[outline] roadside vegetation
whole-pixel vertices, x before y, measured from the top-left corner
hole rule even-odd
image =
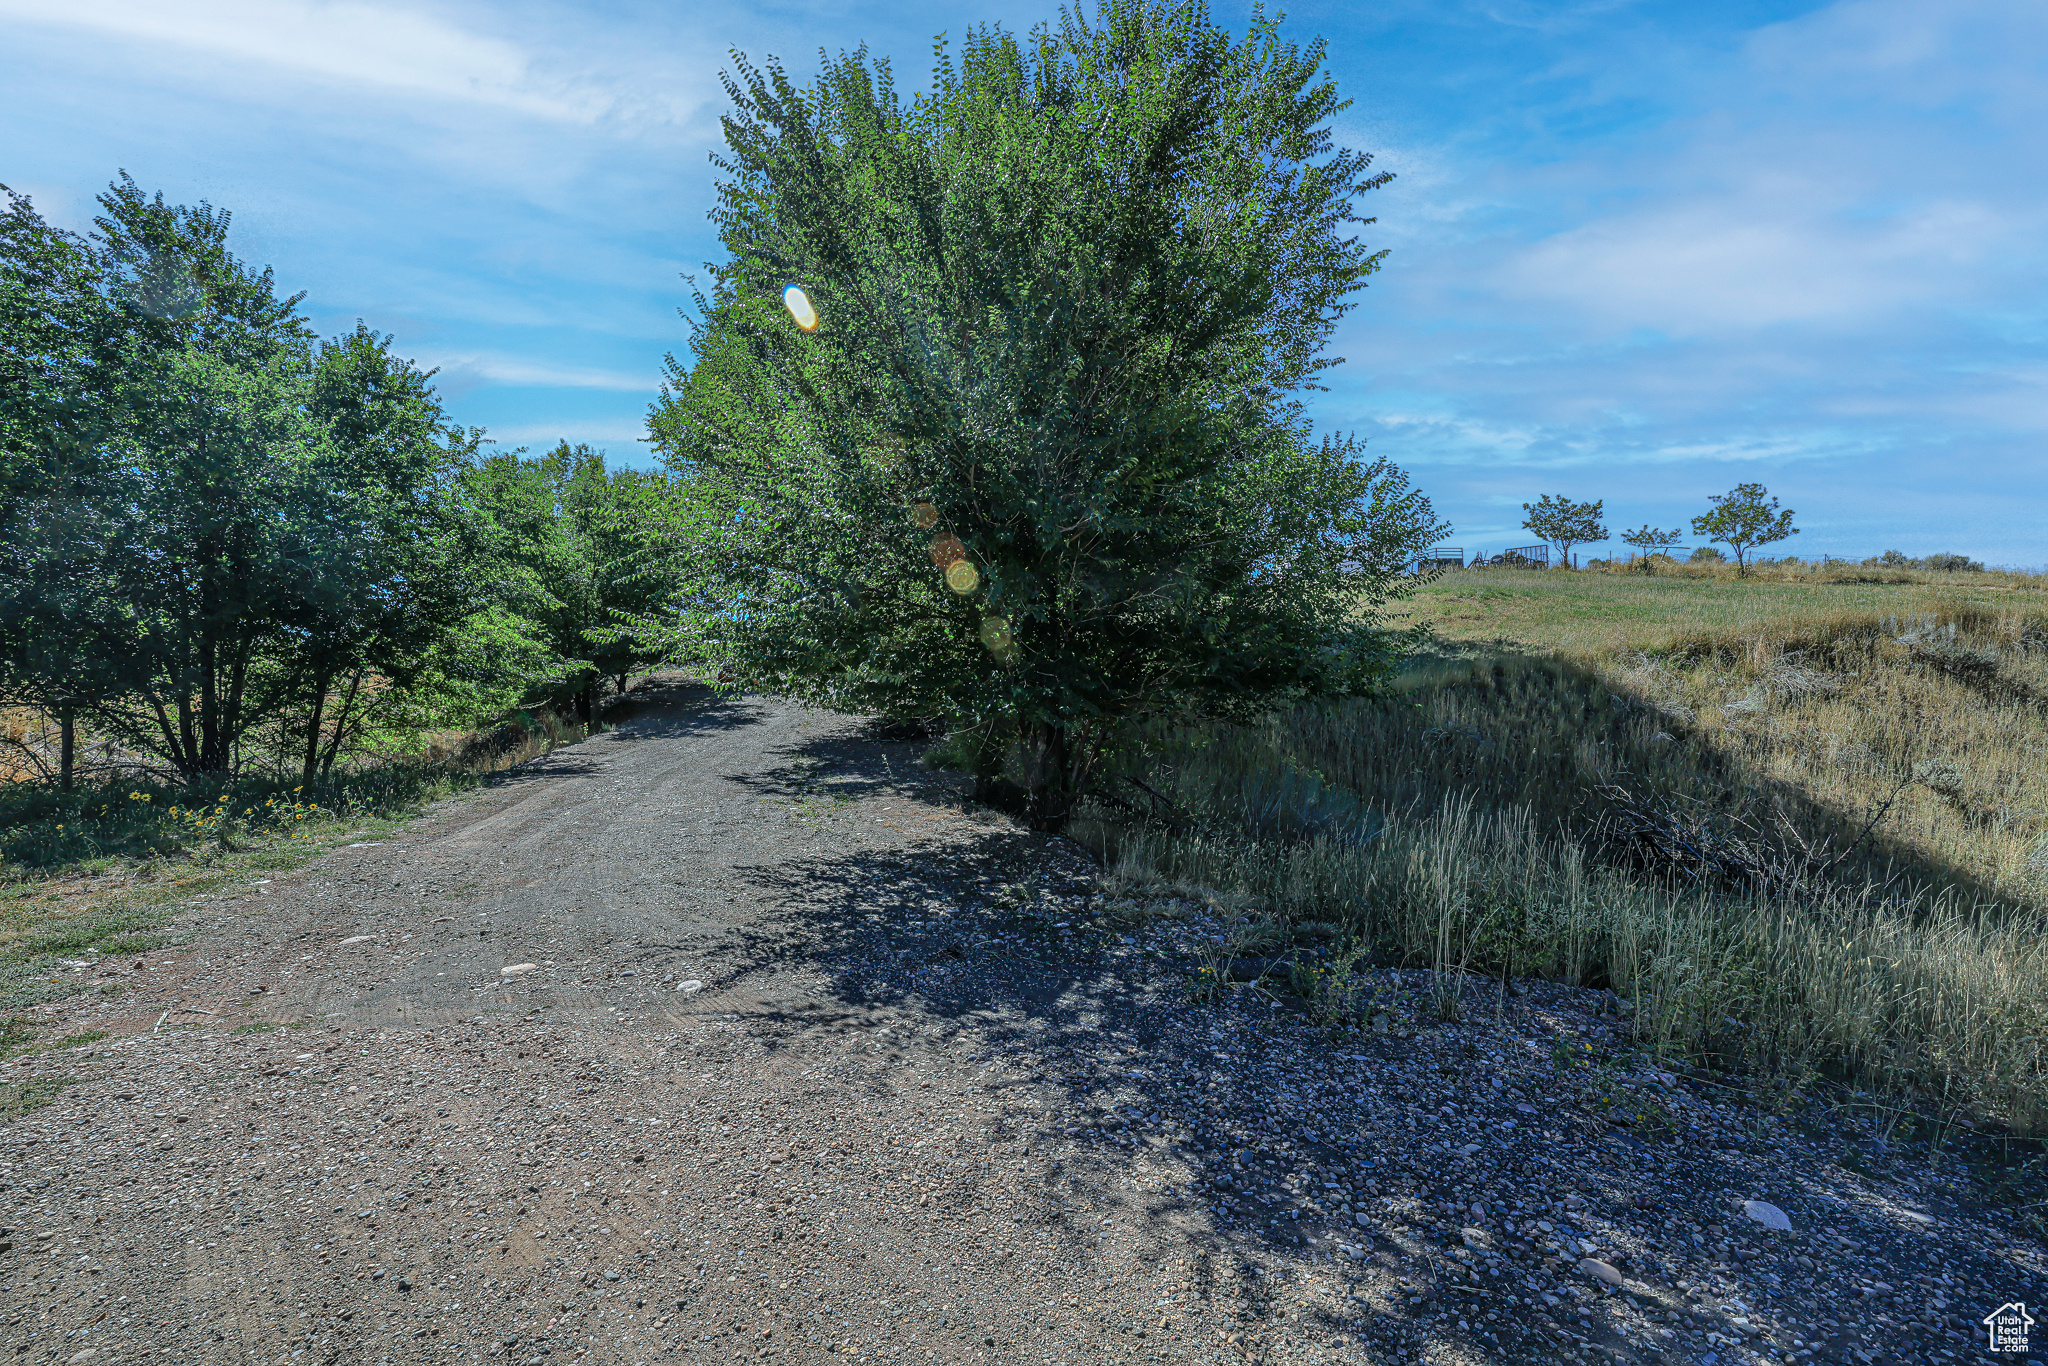
[[[1319,125],[1346,106],[1319,70],[1322,52],[1280,42],[1276,21],[1257,16],[1241,39],[1211,24],[1200,6],[1105,0],[1097,26],[1072,13],[1024,43],[999,29],[974,31],[959,56],[937,61],[931,93],[906,106],[863,50],[828,63],[809,87],[740,62],[716,216],[730,260],[716,266],[687,361],[676,357],[649,426],[676,482],[671,536],[687,606],[640,624],[693,662],[818,703],[901,718],[952,717],[981,798],[1059,830],[1125,728],[1166,713],[1244,720],[1305,696],[1365,696],[1387,685],[1405,642],[1378,614],[1410,585],[1401,571],[1445,529],[1403,472],[1344,438],[1312,433],[1296,397],[1332,362],[1319,353],[1384,256],[1352,231],[1355,198],[1387,181]]]
[[[231,780],[216,795],[190,785],[116,785],[64,792],[49,784],[15,783],[0,788],[0,831],[6,862],[0,866],[0,1009],[18,1009],[93,991],[113,1000],[121,986],[95,984],[99,965],[125,955],[141,955],[189,941],[193,932],[180,921],[199,900],[247,891],[269,874],[298,868],[339,843],[390,836],[427,803],[476,786],[498,773],[587,735],[581,723],[542,711],[519,713],[491,730],[444,736],[417,755],[366,762],[297,790],[259,772]],[[622,715],[631,697],[600,708],[599,726]]]
[[[1574,573],[1486,569],[1446,571],[1422,584],[1413,596],[1390,607],[1389,618],[1400,625],[1428,625],[1440,650],[1465,651],[1496,646],[1590,658],[1616,657],[1633,649],[1666,650],[1689,634],[1733,634],[1798,624],[1841,614],[1904,618],[1951,608],[1990,612],[2048,613],[2048,574],[1927,570],[1878,562],[1752,561],[1740,580],[1732,563],[1673,561],[1658,555],[1645,573],[1640,561],[1633,565],[1596,563]]]
[[[149,786],[160,812],[312,789],[384,757],[421,754],[434,731],[487,726],[517,708],[573,709],[587,725],[598,695],[659,655],[616,621],[618,612],[660,599],[670,582],[642,560],[640,505],[662,495],[665,475],[607,469],[602,453],[564,443],[545,456],[493,451],[483,433],[449,423],[428,374],[394,352],[394,340],[362,327],[322,340],[274,280],[230,251],[225,210],[169,204],[122,174],[98,200],[103,212],[88,235],[59,230],[10,190],[0,211],[0,776],[96,790],[64,826],[120,824],[98,790]]]
[[[1320,993],[1343,995],[1352,965],[1406,963],[1445,977],[1539,975],[1615,990],[1649,1042],[1670,1056],[1770,1077],[1784,1096],[1861,1097],[1961,1125],[2048,1133],[2048,637],[2041,581],[1988,574],[1930,600],[1928,575],[1860,587],[1900,592],[1876,610],[1827,610],[1839,580],[1752,565],[1749,579],[1514,572],[1443,577],[1424,590],[1417,607],[1447,616],[1465,635],[1414,661],[1388,698],[1305,704],[1249,726],[1155,724],[1136,735],[1073,833],[1099,852],[1114,878],[1179,883],[1233,910],[1246,953],[1310,945]],[[1612,608],[1590,648],[1535,650],[1533,642],[1595,602]],[[1357,1003],[1335,1002],[1331,1017],[1358,1019]]]

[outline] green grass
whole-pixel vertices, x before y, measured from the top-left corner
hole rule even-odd
[[[207,850],[233,852],[254,846],[271,849],[295,839],[311,838],[321,829],[405,810],[474,783],[482,776],[447,763],[423,761],[396,761],[307,785],[262,775],[177,786],[133,780],[65,793],[45,785],[21,783],[0,788],[0,860],[22,876],[55,869],[98,873],[137,861],[185,859]]]
[[[1688,635],[1764,630],[1825,615],[1910,615],[1962,606],[1995,612],[2048,612],[2048,577],[2004,574],[1947,574],[1834,566],[1802,573],[1767,565],[1740,580],[1729,570],[1689,570],[1649,575],[1637,572],[1484,570],[1448,572],[1426,585],[1393,613],[1396,621],[1427,621],[1447,643],[1504,645],[1522,649],[1610,657],[1634,649],[1658,650]]]
[[[40,1032],[30,1020],[20,1017],[0,1018],[0,1059],[8,1058],[22,1050],[37,1037]]]

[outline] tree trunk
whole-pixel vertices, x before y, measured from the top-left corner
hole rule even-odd
[[[579,697],[579,711],[586,736],[594,731],[595,690],[597,683],[597,676],[593,674],[586,679]]]
[[[1041,724],[1037,729],[1033,769],[1030,778],[1030,795],[1026,822],[1034,829],[1045,832],[1056,832],[1064,827],[1073,803],[1070,743],[1066,729],[1049,724]]]
[[[73,789],[75,752],[75,708],[67,702],[59,708],[60,746],[60,789],[68,793]]]
[[[227,767],[220,730],[219,666],[219,596],[216,591],[216,568],[222,553],[213,537],[202,538],[200,549],[201,572],[200,619],[198,646],[198,766],[201,772],[211,774],[223,772]]]
[[[311,784],[317,775],[325,706],[330,681],[323,676],[314,692],[312,715],[307,728],[302,767],[302,784]]]
[[[319,772],[322,777],[329,776],[352,719],[351,713],[365,676],[365,670],[359,666],[352,675],[347,693],[342,700],[339,712],[336,716],[334,730],[321,763]]]

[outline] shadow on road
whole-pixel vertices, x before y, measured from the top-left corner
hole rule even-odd
[[[1134,944],[1130,928],[1093,915],[1094,867],[1085,851],[968,807],[962,778],[920,768],[921,743],[887,743],[842,731],[787,750],[787,763],[740,781],[764,797],[913,795],[959,812],[940,834],[903,849],[802,857],[737,870],[783,912],[775,925],[733,927],[741,960],[756,964],[722,986],[743,1002],[750,977],[767,978],[794,956],[835,984],[830,1004],[782,1012],[763,1007],[745,1015],[771,1049],[832,1018],[907,1017],[939,1037],[970,1029],[986,1043],[979,1057],[1003,1058],[1034,1081],[1012,1083],[1019,1093],[1049,1083],[1063,1090],[1069,1122],[1037,1138],[1076,1145],[1058,1178],[1113,1191],[1136,1169],[1135,1155],[1177,1159],[1194,1173],[1146,1206],[1153,1234],[1163,1242],[1194,1236],[1213,1274],[1278,1256],[1352,1265],[1351,1250],[1372,1248],[1375,1240],[1346,1215],[1343,1232],[1302,1233],[1306,1223],[1286,1216],[1284,1178],[1335,1182],[1362,1195],[1389,1174],[1361,1144],[1355,1114],[1301,1113],[1279,1095],[1299,1081],[1305,1043],[1301,1012],[1257,992],[1196,1004],[1187,999],[1190,965]],[[1057,1221],[1064,1256],[1090,1263],[1102,1250],[1098,1230]],[[1021,1106],[996,1124],[1003,1138],[1035,1129],[1032,1111]],[[1451,1180],[1442,1172],[1419,1175],[1448,1195]],[[1327,1316],[1327,1332],[1350,1332],[1356,1324]],[[1326,1053],[1329,1037],[1316,1035],[1305,1046]],[[1417,1276],[1428,1263],[1411,1260],[1402,1272]]]

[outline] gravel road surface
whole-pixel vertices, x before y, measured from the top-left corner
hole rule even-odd
[[[193,943],[127,965],[162,1007],[122,1017],[77,997],[37,1015],[50,1030],[109,1031],[90,1046],[15,1060],[9,1083],[67,1086],[53,1103],[0,1127],[2,1341],[20,1362],[669,1362],[1905,1362],[1987,1359],[1983,1318],[2008,1302],[2048,1302],[2043,1248],[1975,1184],[1837,1116],[1768,1115],[1713,1078],[1666,1073],[1631,1050],[1613,997],[1544,984],[1469,983],[1458,1023],[1443,1023],[1426,973],[1368,973],[1364,1027],[1336,1036],[1284,994],[1248,987],[1189,998],[1226,927],[1196,892],[1105,883],[1079,850],[967,805],[957,778],[917,767],[919,749],[845,717],[678,687],[651,694],[635,720],[432,810],[397,837],[349,848],[192,909]]]

